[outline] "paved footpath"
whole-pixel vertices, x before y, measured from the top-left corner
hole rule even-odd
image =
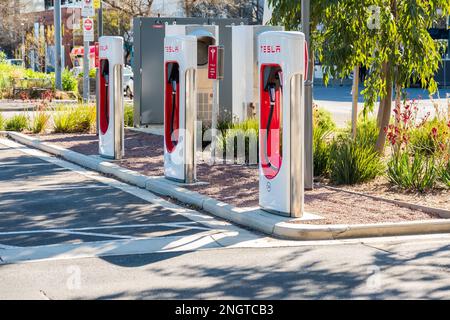
[[[99,175],[36,150],[30,149],[4,139],[0,140],[0,299],[128,299],[203,298],[210,299],[243,298],[450,298],[450,272],[449,235],[337,241],[303,242],[277,240],[243,229],[200,212],[178,206],[146,191]]]

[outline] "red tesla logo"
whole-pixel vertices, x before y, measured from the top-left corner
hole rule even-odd
[[[178,53],[180,51],[178,46],[165,46],[165,52],[168,53]]]
[[[108,50],[108,46],[106,45],[102,46],[100,46],[100,51],[107,51]]]
[[[281,51],[281,46],[279,45],[261,45],[261,52],[264,53],[274,54],[275,53],[280,53]]]

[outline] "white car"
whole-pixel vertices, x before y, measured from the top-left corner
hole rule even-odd
[[[133,72],[131,66],[126,66],[124,67],[123,76],[123,83],[124,95],[129,98],[132,99],[134,95],[134,90]]]

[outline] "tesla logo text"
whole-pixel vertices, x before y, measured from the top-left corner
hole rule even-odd
[[[281,46],[279,45],[261,45],[261,52],[264,53],[280,53],[281,51]]]
[[[107,51],[108,50],[108,46],[106,45],[104,46],[100,46],[100,51]]]
[[[178,46],[165,46],[165,52],[168,53],[178,53],[180,51]]]

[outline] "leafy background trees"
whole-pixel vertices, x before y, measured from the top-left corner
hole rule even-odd
[[[347,76],[358,65],[364,65],[371,70],[364,84],[365,114],[373,110],[375,103],[380,99],[380,106],[378,115],[379,133],[376,149],[383,154],[386,137],[385,128],[389,124],[392,108],[392,98],[394,91],[398,100],[402,90],[414,82],[418,82],[432,93],[438,88],[433,76],[438,70],[443,48],[442,43],[433,40],[428,31],[439,18],[450,14],[450,2],[446,0],[420,0],[416,1],[406,0],[313,0],[311,4],[311,18],[312,44],[324,68],[326,82],[330,76],[337,77]],[[287,29],[299,30],[301,12],[301,1],[281,0],[268,0],[274,9],[272,23],[284,25]]]

